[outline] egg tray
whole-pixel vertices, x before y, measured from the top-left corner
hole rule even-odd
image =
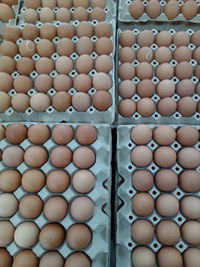
[[[150,216],[145,217],[141,217],[137,215],[132,211],[131,200],[137,192],[132,185],[131,178],[134,171],[141,169],[149,171],[154,175],[160,168],[155,163],[151,163],[148,167],[140,168],[133,165],[130,160],[131,151],[136,145],[132,141],[130,137],[131,131],[135,125],[118,126],[117,154],[118,174],[117,176],[118,192],[117,215],[116,248],[116,267],[127,266],[132,266],[131,257],[132,250],[139,245],[131,237],[131,224],[137,219],[148,219],[152,224],[154,226],[160,222],[163,218],[154,210]],[[200,192],[194,193],[186,193],[179,186],[172,192],[170,194],[174,195],[178,200],[187,195],[191,195],[200,197]],[[154,252],[156,252],[163,246],[158,240],[155,234],[153,241],[146,245]],[[174,221],[180,226],[188,219],[179,211],[176,216],[169,218],[164,218]],[[178,249],[180,253],[189,247],[194,247],[189,245],[181,238],[179,242],[174,247]],[[155,185],[147,192],[155,199],[162,193]],[[177,174],[181,174],[182,168],[177,162],[171,169]],[[171,146],[176,152],[182,147],[176,140]],[[159,146],[152,140],[148,143],[148,147],[154,150]],[[194,147],[200,151],[200,141]],[[182,125],[169,125],[175,129]],[[157,125],[147,125],[152,128],[157,127]],[[200,126],[192,126],[196,128],[200,130]],[[196,170],[200,173],[200,165]]]
[[[105,125],[94,125],[98,132],[98,139],[90,147],[96,151],[96,162],[90,169],[96,178],[96,183],[94,189],[86,195],[95,203],[94,215],[86,224],[90,227],[93,233],[93,238],[92,243],[83,251],[89,256],[92,261],[92,266],[96,267],[109,266],[109,254],[108,252],[110,248],[110,214],[111,206],[110,208],[111,178],[111,129]],[[70,203],[76,197],[81,196],[85,196],[85,194],[80,194],[74,191],[71,184],[66,191],[60,194],[54,194],[48,190],[46,186],[38,193],[41,199],[46,201],[48,198],[59,195],[65,198]],[[36,223],[40,229],[47,224],[51,222],[42,214],[37,218],[32,220],[23,218],[18,212],[10,218],[0,218],[0,221],[5,220],[10,220],[15,227],[23,222],[32,221]],[[72,217],[69,211],[67,215],[63,220],[59,222],[65,229],[67,229],[76,222]],[[66,241],[56,250],[65,258],[74,251],[66,245]],[[22,249],[13,242],[6,247],[12,256],[17,255]],[[49,159],[40,169],[45,173],[46,177],[51,171],[56,169],[51,163]],[[39,243],[39,242],[31,248],[36,255],[40,258],[46,251],[42,248]],[[66,167],[67,168],[62,168],[67,171],[70,177],[72,177],[73,173],[79,169],[72,163]],[[20,186],[14,193],[15,197],[19,199],[28,194]],[[50,152],[56,145],[50,138],[43,146]],[[31,169],[24,162],[16,168],[22,174]],[[74,139],[67,146],[73,151],[80,146]],[[21,143],[21,147],[25,149],[33,145],[28,139]],[[9,144],[5,138],[0,143],[1,150],[11,145]],[[10,169],[1,162],[0,163],[0,171]],[[45,124],[51,129],[58,124]],[[74,129],[82,124],[70,124]],[[23,123],[28,127],[36,123]],[[11,123],[1,123],[5,127]]]
[[[106,14],[106,18],[105,20],[106,22],[110,22],[110,20],[115,19],[116,19],[116,4],[114,0],[107,0],[107,2],[106,6],[104,10]],[[22,2],[22,8],[20,9],[19,18],[19,22],[24,22],[25,24],[24,15],[24,14],[27,9],[24,2]],[[72,7],[72,8],[68,10],[73,14],[75,8]],[[53,10],[55,14],[59,9],[60,8],[56,7]],[[87,10],[89,14],[92,10],[92,9],[90,6]],[[42,7],[39,7],[37,10],[38,14],[40,12]],[[37,21],[36,24],[40,22],[41,21]],[[71,19],[71,23],[73,20],[74,19]],[[56,22],[56,19],[55,21],[52,22]],[[68,22],[67,20],[66,22]]]
[[[184,117],[177,111],[169,117],[165,117],[159,114],[156,107],[156,111],[149,117],[144,117],[136,111],[132,116],[127,118],[122,116],[117,111],[117,120],[120,125],[126,124],[145,123],[153,123],[158,124],[162,123],[181,124],[199,124],[200,120],[200,116],[199,112],[194,113],[191,117]],[[195,31],[199,30],[198,24],[190,25],[189,30],[187,24],[178,24],[174,25],[168,24],[164,25],[158,25],[152,24],[148,23],[148,24],[129,25],[122,25],[118,28],[117,37],[117,42],[116,47],[117,45],[116,58],[116,69],[118,69],[120,65],[118,58],[119,51],[121,47],[119,44],[119,34],[125,30],[131,30],[137,35],[142,31],[147,29],[152,31],[155,36],[159,32],[164,30],[168,31],[173,35],[179,31],[185,31],[191,36]],[[151,98],[155,104],[161,99],[155,92]],[[134,94],[132,98],[137,103],[141,98],[138,94]],[[153,84],[158,84],[159,80],[154,74],[151,80],[155,83]],[[181,97],[175,93],[172,97],[177,103]],[[195,99],[197,103],[200,101],[200,96],[197,94],[193,94],[193,99]],[[140,80],[136,75],[132,80],[137,85]],[[160,64],[154,59],[151,63],[153,67],[155,67]],[[194,76],[191,79],[196,85],[200,80]],[[154,51],[159,47],[155,43],[150,47]],[[199,64],[195,60],[191,60],[191,64],[193,67]],[[171,80],[176,84],[178,83],[179,79],[175,76]],[[121,80],[117,75],[116,81],[117,87]],[[118,103],[122,98],[116,92],[118,100],[115,101]],[[136,44],[134,50],[136,51],[140,48],[138,44]],[[176,65],[177,64],[176,60],[172,59],[171,63]],[[172,45],[171,50],[173,51],[177,47],[174,45]],[[139,65],[139,61],[135,60],[133,61],[137,64],[135,66]],[[195,49],[195,45],[191,45],[191,49]],[[190,48],[191,43],[188,47]]]
[[[175,22],[182,21],[187,22],[200,23],[200,14],[198,14],[190,20],[186,20],[182,13],[179,13],[177,17],[176,18],[171,20],[167,18],[167,17],[163,11],[158,17],[154,19],[150,18],[146,12],[144,10],[144,12],[138,20],[135,20],[131,15],[129,11],[129,6],[132,2],[132,0],[119,0],[119,21],[124,22],[145,22],[149,21],[168,22]],[[160,4],[163,8],[166,5],[167,1],[162,0],[161,2],[160,0]],[[179,0],[178,2],[181,7],[184,3],[184,0]],[[144,6],[147,6],[149,0],[144,0],[143,2]],[[200,6],[200,4],[199,0],[196,0],[197,5]]]
[[[30,106],[26,109],[24,113],[17,112],[11,107],[7,109],[4,113],[0,113],[1,121],[15,122],[23,120],[24,121],[30,121],[53,122],[59,122],[63,121],[68,122],[80,122],[103,123],[107,123],[111,124],[115,118],[115,64],[114,60],[115,42],[115,22],[113,19],[111,23],[113,26],[113,36],[110,37],[113,43],[113,51],[110,55],[113,59],[113,69],[108,73],[112,80],[112,87],[107,91],[111,94],[113,103],[106,111],[100,111],[96,109],[91,105],[85,112],[81,112],[77,111],[71,106],[64,112],[60,112],[56,110],[52,105],[48,107],[45,112],[37,112],[33,110]],[[53,87],[47,93],[50,98],[57,92]],[[39,74],[35,71],[30,74],[30,78],[34,81]],[[70,73],[69,76],[73,79],[77,74],[75,67]],[[91,88],[88,92],[92,97],[97,91],[95,88]],[[34,89],[29,90],[28,94],[31,98],[34,94],[38,92]],[[55,62],[59,57],[58,53],[54,53],[51,58]],[[69,57],[73,60],[75,60],[79,57],[77,53],[74,53]],[[90,77],[94,77],[96,73],[99,73],[94,69],[89,72]],[[50,73],[51,78],[55,78],[58,74],[55,70]],[[13,80],[14,79],[21,75],[16,71],[12,73]],[[35,62],[41,58],[37,53],[32,57]],[[52,40],[56,48],[56,46],[60,38],[56,37]],[[13,89],[8,92],[11,97],[15,95],[16,91]],[[19,61],[22,55],[18,54],[14,57],[15,61]],[[76,93],[76,89],[72,88],[68,91],[72,95]],[[21,31],[26,24],[22,23],[17,26]],[[92,52],[92,58],[94,59],[98,56],[96,52]],[[76,42],[80,39],[75,35],[72,41]],[[95,43],[98,38],[94,35],[91,39]],[[24,38],[21,38],[16,41],[16,44],[20,44]],[[38,37],[33,41],[37,44],[41,39]],[[75,27],[80,23],[76,21],[72,23]],[[43,24],[40,22],[37,26],[40,28]],[[61,22],[56,22],[55,25],[59,26]],[[96,25],[94,20],[91,24]]]

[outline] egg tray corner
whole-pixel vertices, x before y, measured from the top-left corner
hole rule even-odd
[[[185,19],[182,13],[179,13],[176,18],[172,19],[173,20],[168,19],[166,15],[162,12],[158,17],[154,19],[150,18],[146,12],[144,10],[144,12],[138,20],[134,19],[131,15],[129,11],[129,6],[132,2],[132,0],[119,0],[119,21],[122,22],[130,23],[133,22],[149,22],[147,21],[154,22],[152,21],[161,22],[185,22],[200,23],[200,14],[198,14],[194,17],[192,19],[188,20]],[[167,1],[162,0],[162,6],[164,6],[165,5]],[[149,1],[144,0],[145,5],[145,7],[148,2]],[[198,5],[199,6],[200,6],[200,2],[198,0],[196,1]],[[182,2],[184,1],[180,1],[178,2]]]
[[[156,110],[152,116],[148,117],[144,117],[137,112],[135,112],[132,116],[127,118],[120,115],[117,109],[117,120],[119,125],[128,124],[137,124],[141,123],[156,124],[164,123],[165,124],[187,124],[191,125],[200,123],[200,114],[197,112],[189,117],[184,117],[177,111],[169,117],[164,117]],[[170,24],[160,25],[150,22],[148,23],[131,24],[119,25],[117,32],[116,51],[116,73],[120,65],[120,61],[118,59],[119,50],[121,46],[119,44],[119,36],[122,31],[127,30],[135,31],[138,35],[142,30],[151,30],[155,34],[163,30],[168,31],[173,35],[179,31],[183,31],[188,32],[191,36],[194,31],[200,30],[198,24],[188,25],[187,23],[175,24]],[[156,105],[160,98],[155,92],[151,98]],[[194,93],[192,97],[197,101],[197,104],[200,100],[200,96]],[[116,101],[117,106],[121,98],[118,94],[117,89],[116,90]],[[131,98],[137,102],[141,98],[136,94]],[[177,102],[180,98],[176,93],[172,97]],[[120,79],[117,74],[116,79],[116,87],[119,85]],[[136,75],[132,81],[137,84],[137,79]],[[199,79],[194,76],[195,82],[198,83]],[[170,80],[177,79],[175,76]],[[157,78],[153,76],[152,79]]]
[[[93,190],[87,194],[80,194],[74,191],[71,184],[65,192],[59,194],[55,194],[49,191],[46,186],[37,193],[44,202],[51,197],[56,196],[61,196],[69,202],[70,204],[72,199],[79,196],[87,196],[94,201],[95,210],[94,215],[89,221],[84,222],[90,227],[93,232],[93,239],[91,244],[87,248],[83,250],[90,258],[92,261],[92,266],[96,267],[109,266],[110,257],[108,252],[110,248],[110,214],[111,208],[110,204],[111,192],[111,186],[112,182],[111,177],[111,151],[110,147],[111,141],[111,131],[109,127],[103,124],[101,125],[93,125],[98,130],[98,137],[94,144],[89,147],[93,148],[96,152],[96,162],[90,169],[97,179]],[[47,219],[43,213],[35,219],[27,219],[22,217],[18,210],[11,218],[0,218],[0,221],[9,220],[12,222],[15,227],[21,223],[28,221],[31,221],[36,223],[40,229],[45,225],[52,222]],[[69,211],[67,215],[62,221],[58,222],[67,230],[73,224],[79,222],[74,220]],[[56,250],[65,258],[74,251],[68,247],[66,241],[58,248]],[[14,241],[6,247],[13,257],[22,250]],[[41,247],[39,241],[34,246],[30,248],[39,258],[47,251]],[[40,168],[46,175],[56,168],[51,163],[49,159],[48,162]],[[14,193],[15,197],[19,200],[24,196],[30,194],[19,187]],[[79,169],[72,163],[66,167],[64,168],[72,178],[73,173]],[[24,162],[16,168],[22,174],[31,169]],[[43,146],[50,152],[56,145],[51,138]],[[73,139],[67,146],[73,150],[81,146]],[[26,140],[21,143],[21,147],[25,149],[33,145],[29,140]],[[5,139],[0,142],[0,148],[3,149],[11,145],[11,144]],[[1,161],[0,166],[0,171],[8,169]],[[51,129],[58,124],[45,124]],[[35,123],[28,122],[23,124],[28,127]],[[82,124],[70,124],[69,125],[75,128]],[[12,123],[1,123],[5,127]],[[4,193],[1,190],[0,194]]]
[[[117,267],[121,267],[123,265],[127,266],[132,266],[131,259],[131,253],[134,248],[139,245],[131,237],[131,224],[137,219],[148,219],[154,226],[162,220],[162,215],[161,217],[155,209],[150,216],[142,217],[137,215],[132,211],[131,200],[137,192],[137,190],[133,188],[131,180],[132,175],[135,170],[143,169],[149,171],[154,175],[159,170],[158,166],[152,163],[147,167],[142,168],[138,168],[132,164],[130,159],[131,151],[135,146],[130,137],[131,129],[137,125],[120,125],[117,130],[118,135],[117,146],[117,157],[118,171],[117,178],[118,190],[117,217],[116,246],[116,257]],[[180,199],[185,196],[191,195],[200,197],[200,192],[192,193],[185,193],[178,185],[174,192],[169,192],[178,199]],[[163,245],[158,240],[155,235],[153,240],[149,244],[145,245],[151,249],[156,253]],[[166,218],[175,222],[179,225],[181,225],[188,219],[179,211],[174,217]],[[174,246],[181,253],[190,246],[181,238],[179,242]],[[155,199],[162,193],[153,183],[153,187],[147,192]],[[182,168],[176,163],[171,169],[177,174],[181,173]],[[158,147],[152,139],[148,144],[149,148],[153,142],[155,150]],[[200,141],[194,146],[198,149],[200,149]],[[156,123],[147,126],[153,128],[157,127]],[[169,125],[175,129],[182,125]],[[178,151],[181,147],[179,144],[176,150]],[[192,125],[198,129],[200,129],[200,126],[196,126]],[[171,146],[173,147],[173,144],[177,144],[176,140]],[[200,168],[196,168],[198,172],[200,172]],[[128,169],[130,165],[132,168]]]

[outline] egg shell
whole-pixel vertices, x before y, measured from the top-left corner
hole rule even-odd
[[[131,257],[132,263],[134,263],[135,267],[144,266],[142,267],[146,266],[151,267],[155,266],[156,260],[154,252],[150,249],[148,247],[140,246],[141,247],[136,247],[133,251]]]

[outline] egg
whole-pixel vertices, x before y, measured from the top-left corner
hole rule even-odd
[[[108,109],[112,106],[112,98],[111,94],[105,91],[100,91],[96,93],[95,94],[93,97],[92,102],[93,100],[93,105],[97,110],[102,111],[106,111]]]
[[[72,87],[72,81],[70,77],[63,74],[58,74],[60,75],[57,75],[53,81],[53,88],[58,91],[69,91]]]
[[[5,128],[3,127],[4,126],[0,124],[0,141],[4,139],[5,137]]]
[[[6,56],[15,57],[18,52],[18,48],[17,45],[10,41],[8,41],[4,40],[1,44],[0,47],[0,51],[2,55]]]
[[[185,267],[198,267],[198,266],[200,259],[200,252],[199,248],[188,248],[184,251],[183,255],[183,259]]]
[[[138,36],[137,41],[138,45],[141,47],[147,47],[151,46],[154,42],[154,38],[155,38],[152,31],[150,30],[143,30],[145,31],[141,31]]]
[[[28,95],[23,93],[19,93],[15,95],[14,95],[11,100],[11,104],[13,109],[17,112],[25,112],[27,108],[28,108],[30,104],[30,100]]]
[[[59,92],[55,94],[52,99],[52,106],[58,111],[63,112],[67,110],[71,105],[72,103],[72,99],[71,95],[66,92]]]
[[[189,1],[185,2],[181,8],[181,11],[183,15],[186,20],[190,20],[197,15],[198,11],[198,6],[196,2],[191,0],[192,1]]]
[[[167,47],[171,45],[172,41],[172,35],[167,31],[161,31],[156,35],[155,39],[155,43],[159,46],[162,46]]]
[[[51,101],[48,95],[41,93],[37,93],[31,97],[30,101],[30,105],[32,108],[34,110],[38,112],[43,112],[50,106],[51,102]]]
[[[54,21],[55,19],[55,15],[53,11],[48,7],[43,7],[40,12],[39,15],[40,21],[44,23],[48,23],[47,22],[49,23]]]
[[[200,153],[197,149],[189,147],[188,147],[180,150],[178,154],[178,162],[183,168],[192,169],[198,167],[200,163]]]
[[[197,129],[197,128],[190,126],[183,126],[179,128],[178,129],[176,134],[176,138],[179,143],[183,146],[192,146],[196,144],[198,142],[199,138],[199,133]],[[187,137],[190,136],[190,138]]]
[[[15,228],[11,222],[9,221],[1,221],[0,224],[0,233],[1,237],[0,244],[1,247],[5,247],[9,245],[13,240],[14,238],[14,234]]]
[[[18,76],[15,80],[14,78],[13,86],[16,91],[16,92],[21,93],[29,93],[27,92],[33,88],[33,83],[32,79],[27,76],[21,75],[22,76]]]
[[[53,42],[50,42],[52,41],[45,39],[40,40],[37,44],[37,53],[42,57],[48,57],[50,58],[55,51],[55,48]]]
[[[16,190],[21,184],[21,177],[22,179],[20,172],[19,172],[16,170],[5,170],[0,173],[0,190],[1,190],[7,193],[10,193]]]
[[[62,145],[68,144],[68,143],[72,141],[74,133],[73,134],[73,130],[71,126],[67,125],[58,125],[54,127],[52,133],[52,138],[57,144]]]
[[[174,68],[170,65],[172,64],[167,63],[163,63],[159,65],[156,70],[156,75],[159,80],[171,79],[174,75]],[[179,71],[178,69],[178,73],[179,75]],[[177,68],[180,69],[180,67]],[[181,62],[180,64],[182,65]]]
[[[138,113],[141,113],[139,114],[145,117],[149,117],[154,113],[156,108],[155,107],[154,101],[149,98],[144,98],[140,99],[137,103],[137,109]]]
[[[172,20],[176,18],[180,12],[180,8],[179,4],[176,0],[172,0],[168,2],[167,2],[165,6],[164,7],[164,12],[166,16],[169,20]]]
[[[9,167],[16,167],[20,165],[23,162],[24,158],[24,151],[21,147],[15,146],[8,146],[3,152],[2,156],[2,160],[5,165]]]
[[[162,98],[168,97],[172,96],[175,92],[175,86],[173,82],[169,80],[163,80],[159,82],[156,89],[157,94]]]
[[[75,219],[77,221],[84,222],[89,220],[93,217],[94,213],[94,205],[93,201],[89,198],[84,196],[83,197],[79,196],[81,197],[76,197],[71,203],[71,214],[74,220]]]
[[[57,0],[57,5],[59,8],[64,7],[70,9],[72,6],[72,0],[68,0],[67,2],[64,0]]]
[[[112,53],[113,49],[113,45],[112,40],[111,40],[107,37],[103,37],[99,38],[96,42],[95,46],[95,50],[98,55],[108,55]]]
[[[187,96],[182,98],[178,101],[177,108],[179,113],[184,117],[189,117],[193,115],[196,111],[197,107],[197,102],[191,97]]]
[[[153,74],[153,68],[151,64],[146,62],[143,62],[139,64],[136,68],[136,73],[137,77],[141,80],[146,79],[151,79],[151,78]]]
[[[39,267],[56,267],[54,266],[59,267],[63,267],[64,263],[64,259],[63,258],[58,252],[54,251],[50,252],[45,253],[42,257],[41,256]]]
[[[163,116],[167,117],[172,115],[172,114],[176,112],[177,104],[175,100],[169,97],[164,97],[166,98],[161,99],[158,104],[157,109],[159,113]]]
[[[136,111],[136,105],[134,101],[130,99],[126,99],[121,101],[120,102],[118,106],[118,111],[121,116],[126,117],[131,117]]]
[[[154,229],[151,223],[147,220],[143,220],[139,219],[140,220],[136,220],[132,225],[131,229],[132,237],[134,241],[141,245],[142,244],[147,244],[151,242],[153,240],[154,236]]]
[[[173,55],[175,60],[180,63],[182,61],[190,61],[192,55],[192,51],[187,47],[185,46],[181,46],[179,47],[175,50]]]
[[[77,58],[76,62],[75,66],[76,64],[76,69],[78,73],[83,74],[87,74],[93,69],[94,63],[93,58],[92,60],[91,56],[87,55],[81,55],[81,56]]]
[[[63,146],[57,146],[51,151],[50,158],[52,165],[58,168],[63,168],[70,164],[72,160],[72,154],[71,150],[67,147]]]
[[[176,88],[176,93],[181,97],[190,96],[194,94],[195,90],[195,84],[189,79],[185,79],[181,80],[177,85]]]
[[[73,67],[73,62],[69,57],[65,56],[62,56],[58,58],[55,63],[55,67],[56,71],[60,74],[66,74],[66,75],[70,73],[72,71]]]
[[[171,148],[166,146],[162,146],[157,149],[156,150],[154,153],[154,160],[157,165],[164,168],[168,168],[174,165],[176,161],[176,152]]]
[[[157,260],[159,267],[171,267],[169,266],[177,267],[181,267],[183,266],[183,262],[181,254],[176,248],[172,247],[163,247],[158,251],[157,256]]]
[[[200,35],[200,30],[198,30],[194,32],[191,37],[191,41],[196,47],[200,46],[200,41],[199,37]]]
[[[97,137],[97,130],[94,126],[90,125],[81,125],[77,127],[75,135],[76,139],[77,140],[79,144],[83,145],[88,146],[92,144],[96,141]]]
[[[130,63],[134,60],[136,56],[135,57],[135,52],[132,48],[128,47],[124,47],[120,49],[119,52],[119,56],[118,54],[119,59],[121,62],[122,63],[128,62]]]
[[[65,191],[69,187],[70,183],[70,178],[67,172],[63,170],[53,170],[55,171],[50,172],[47,177],[46,184],[49,190],[54,193],[61,193]]]
[[[26,39],[29,40],[34,41],[39,35],[40,31],[38,27],[32,24],[26,24],[21,31],[23,39],[26,40]]]
[[[81,252],[75,252],[71,254],[67,257],[67,258],[65,262],[65,263],[64,267],[69,267],[74,265],[75,266],[87,267],[91,267],[91,262],[89,258],[85,253]]]
[[[39,263],[39,259],[37,257],[34,252],[31,251],[33,250],[23,250],[20,252],[16,255],[15,254],[14,261],[12,267],[19,267],[17,266],[25,267],[27,265],[30,267],[37,267]]]
[[[31,72],[33,72],[35,68],[35,64],[33,60],[33,59],[26,57],[21,58],[18,62],[17,60],[16,66],[16,70],[20,73],[19,74],[23,75],[27,75],[27,76],[31,74]]]
[[[99,7],[94,7],[90,13],[89,12],[89,17],[91,21],[94,20],[99,21],[97,22],[104,21],[106,20],[106,14],[103,8]]]
[[[19,52],[22,57],[29,57],[31,58],[35,53],[36,55],[36,45],[33,41],[29,40],[23,40],[19,46]]]
[[[181,228],[181,234],[184,241],[189,244],[193,245],[197,245],[199,244],[200,236],[200,223],[199,221],[189,220],[184,223]]]
[[[112,24],[105,22],[99,22],[95,27],[94,31],[96,32],[94,32],[95,36],[97,36],[98,38],[105,37],[109,37],[107,38],[111,37],[112,33],[113,33]]]
[[[33,168],[38,168],[44,165],[48,159],[48,154],[46,150],[46,149],[41,146],[39,146],[35,145],[37,146],[32,146],[27,149],[26,150],[24,156],[24,160],[27,165]]]
[[[57,30],[56,26],[50,23],[45,23],[41,26],[40,31],[40,35],[41,39],[46,39],[51,41],[55,38],[57,34]]]
[[[151,97],[155,92],[156,89],[154,83],[149,79],[143,79],[145,80],[141,80],[137,85],[137,93],[140,97],[145,98]]]
[[[91,242],[92,238],[92,234],[90,228],[87,226],[83,224],[74,224],[68,229],[66,237],[66,240],[69,247],[74,250],[81,250],[87,248]]]
[[[131,256],[132,263],[133,263],[135,267],[154,267],[156,263],[156,260],[154,252],[152,252],[152,250],[147,247],[141,246],[139,246],[134,249]]]
[[[52,250],[58,248],[64,241],[65,235],[65,231],[63,227],[59,224],[55,223],[49,223],[51,224],[46,224],[42,229],[39,236],[39,242],[42,247],[46,250]]]
[[[118,93],[122,98],[127,99],[132,98],[136,91],[136,87],[134,83],[131,81],[129,80],[125,80],[121,82],[120,83],[118,86]]]
[[[158,171],[155,176],[155,183],[159,190],[166,192],[169,192],[175,190],[178,184],[178,178],[175,172],[171,170],[167,169],[163,169]]]
[[[200,61],[200,47],[199,47],[196,49],[195,50],[193,53],[193,57],[197,62],[199,65]]]
[[[4,193],[0,195],[0,216],[3,217],[10,217],[14,215],[18,209],[18,201],[14,195],[10,193]]]
[[[91,191],[94,187],[95,183],[95,179],[94,174],[87,170],[79,170],[73,175],[72,182],[73,188],[78,192],[84,194],[82,193],[87,193]]]
[[[123,47],[129,47],[133,46],[133,43],[134,45],[136,41],[136,37],[134,33],[130,30],[126,30],[122,32],[119,37],[119,44]]]
[[[72,97],[72,104],[74,108],[78,111],[85,112],[91,105],[91,99],[89,95],[83,92],[79,92],[75,94]]]
[[[73,88],[74,88],[79,92],[83,92],[87,93],[92,87],[92,79],[89,75],[83,74],[78,74],[74,79],[73,84]]]
[[[0,20],[4,22],[4,23],[8,23],[10,19],[14,19],[15,18],[15,14],[13,9],[9,6],[7,4],[1,3],[0,4]]]
[[[146,62],[150,63],[153,60],[154,54],[153,50],[150,48],[145,46],[140,48],[139,48],[137,52],[137,60],[141,62]],[[133,49],[132,51],[134,51]]]
[[[91,6],[92,8],[97,7],[105,8],[106,6],[106,0],[92,0],[91,2]]]
[[[137,20],[143,15],[145,8],[143,3],[139,0],[134,0],[136,1],[132,1],[132,2],[129,6],[129,12],[132,17],[136,20]]]
[[[70,22],[71,18],[71,13],[67,8],[63,8],[63,7],[59,9],[58,9],[56,13],[56,20],[62,22]]]
[[[200,199],[198,197],[192,196],[187,196],[183,198],[180,203],[180,209],[183,215],[187,217],[187,218],[194,219],[199,219],[200,217],[200,213],[199,209],[200,205]]]
[[[93,36],[94,32],[94,28],[92,24],[88,22],[84,21],[83,22],[79,22],[81,23],[77,26],[76,31],[76,33],[79,38],[82,37],[86,36],[87,37],[91,38]]]
[[[7,267],[12,266],[13,259],[12,257],[9,253],[5,248],[0,248],[0,265],[3,267]]]
[[[11,57],[5,56],[1,56],[0,59],[0,72],[7,72],[5,73],[11,74],[15,71],[16,67],[16,62]]]
[[[57,35],[60,39],[65,38],[69,38],[69,39],[73,38],[75,34],[75,30],[74,26],[68,23],[65,23],[63,22],[58,26],[57,31]]]
[[[12,25],[6,25],[4,29],[3,34],[4,39],[10,41],[14,43],[21,37],[21,33],[20,28],[19,30],[16,26]]]
[[[160,222],[156,225],[156,235],[158,239],[163,245],[168,245],[166,246],[173,245],[174,245],[178,243],[180,239],[180,231],[179,227],[175,222],[168,220],[164,220]]]
[[[179,185],[181,189],[187,192],[196,192],[200,190],[200,175],[197,171],[193,170],[186,170],[181,173],[179,177]]]
[[[172,53],[170,49],[166,47],[160,47],[155,51],[154,56],[156,61],[157,60],[159,64],[166,63],[170,62],[172,59]]]
[[[148,16],[152,19],[154,19],[158,17],[161,13],[161,6],[158,0],[150,0],[147,5],[146,8],[146,12]]]
[[[112,86],[112,81],[110,76],[109,75],[102,72],[100,72],[96,74],[93,78],[93,85],[95,89],[99,91],[99,90],[103,90],[108,91]]]
[[[156,142],[160,145],[166,146],[171,144],[175,141],[176,135],[176,133],[174,129],[170,126],[159,126],[154,130],[154,134],[153,137]]]
[[[24,21],[27,23],[34,24],[38,21],[40,20],[38,12],[36,10],[29,8],[24,12],[23,17],[24,17]]]
[[[119,67],[118,71],[118,75],[121,80],[132,80],[134,78],[135,74],[136,71],[134,66],[130,63],[127,62],[122,64]]]
[[[45,125],[41,124],[34,124],[30,126],[28,130],[28,138],[33,144],[40,145],[45,143],[50,137],[50,132],[49,128]]]
[[[87,10],[83,7],[79,7],[75,8],[75,9],[73,13],[73,20],[84,21],[88,21],[89,19],[89,14]]]
[[[15,123],[17,124],[11,124],[7,126],[5,134],[6,136],[7,141],[12,144],[19,144],[23,142],[27,137],[27,128],[23,124],[19,124]]]
[[[41,5],[41,0],[35,0],[34,2],[31,0],[25,0],[25,2],[24,3],[27,8],[31,8],[36,9],[40,7]]]
[[[36,193],[42,189],[45,186],[46,182],[46,178],[43,172],[39,170],[35,169],[30,169],[23,174],[21,182],[22,186],[24,190],[30,193]]]
[[[180,31],[176,33],[173,36],[173,42],[177,47],[184,46],[188,46],[190,43],[190,37],[188,33],[183,31]]]
[[[156,209],[159,214],[164,217],[170,217],[174,216],[178,213],[179,207],[179,202],[173,195],[169,194],[163,194],[159,196],[156,201]]]
[[[43,7],[48,7],[52,9],[56,7],[56,0],[41,0],[42,6]]]
[[[152,130],[149,126],[142,124],[136,126],[132,129],[131,133],[131,137],[132,141],[138,145],[143,145],[148,143],[152,138]]]
[[[184,79],[188,79],[192,77],[193,73],[193,69],[192,65],[189,62],[183,61],[179,63],[178,63],[175,68],[175,73],[176,77],[179,77],[177,78],[181,80]]]
[[[66,217],[67,216],[68,208],[68,204],[66,200],[63,197],[57,196],[49,198],[45,203],[44,208],[44,214],[47,219],[51,221],[60,221]]]
[[[73,42],[68,38],[63,38],[59,40],[57,44],[57,53],[61,56],[70,56],[75,50],[75,46]]]
[[[89,1],[90,0],[73,0],[73,6],[75,7],[79,7],[82,6],[80,7],[88,8],[90,4]]]
[[[37,76],[34,82],[34,86],[36,90],[42,93],[47,93],[53,86],[53,80],[49,75],[45,74],[41,74]]]
[[[152,188],[153,184],[153,177],[151,173],[145,170],[139,170],[135,172],[134,173],[132,177],[132,184],[135,189],[141,192],[149,191]]]
[[[94,45],[92,41],[89,37],[81,37],[76,44],[76,50],[77,54],[81,56],[82,55],[86,54],[90,55],[94,50]]]
[[[154,208],[154,200],[149,194],[145,193],[137,193],[132,199],[131,206],[132,204],[132,209],[135,214],[139,216],[148,216],[153,212]]]
[[[73,154],[73,163],[79,168],[83,169],[87,169],[91,167],[95,164],[96,157],[95,153],[92,149],[83,146],[76,149]]]
[[[43,202],[39,196],[35,195],[26,195],[20,200],[19,207],[19,212],[21,216],[27,219],[33,219],[38,217],[41,213],[43,209]]]

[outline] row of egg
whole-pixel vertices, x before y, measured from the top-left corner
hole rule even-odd
[[[179,14],[182,14],[186,20],[190,20],[194,18],[195,16],[199,14],[199,5],[197,1],[191,0],[183,2],[180,6],[179,1],[175,0],[171,0],[166,3],[164,1],[165,5],[161,4],[160,1],[156,0],[151,0],[147,2],[145,0],[145,6],[144,3],[140,0],[132,0],[132,2],[129,7],[129,11],[131,16],[136,20],[140,19],[141,16],[145,13],[148,15],[150,19],[155,19],[161,15],[163,12],[167,18],[167,19],[172,20],[176,18]]]
[[[31,267],[63,267],[81,266],[84,267],[91,267],[91,261],[87,254],[86,254],[82,252],[75,252],[71,254],[67,257],[66,262],[59,252],[55,251],[51,251],[46,253],[42,256],[40,260],[39,259],[32,250],[27,249],[20,252],[13,257],[10,254],[6,249],[2,248],[0,250],[0,264],[4,267],[10,267],[12,264],[12,267],[20,267],[24,265],[25,264]]]

